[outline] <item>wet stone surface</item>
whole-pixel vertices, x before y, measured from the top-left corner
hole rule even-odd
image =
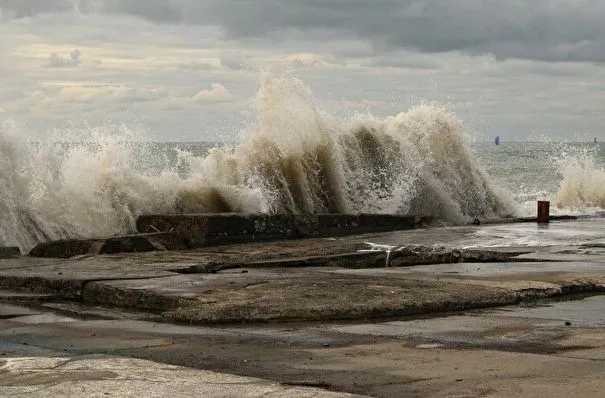
[[[285,388],[314,387],[314,396],[332,396],[329,390],[379,397],[413,396],[420,397],[481,396],[487,391],[496,396],[539,396],[566,397],[573,393],[596,398],[605,386],[605,334],[597,308],[605,302],[601,295],[564,301],[543,301],[531,306],[517,306],[428,317],[368,322],[263,324],[215,327],[175,325],[124,319],[86,320],[49,313],[0,320],[0,353],[5,365],[15,363],[13,358],[30,357],[38,358],[35,366],[27,368],[27,379],[23,377],[22,367],[9,366],[9,377],[0,379],[0,392],[7,393],[32,385],[51,386],[47,396],[61,396],[55,386],[71,387],[67,383],[86,383],[120,378],[121,373],[133,375],[143,363],[147,375],[171,365],[185,366],[202,388],[225,386],[235,381],[217,380],[204,387],[203,381],[216,380],[195,371],[200,370],[260,378],[245,382],[252,386],[264,386],[272,382]],[[55,366],[51,380],[42,363],[61,360],[68,357],[73,366]],[[86,369],[98,367],[113,374],[92,379]],[[153,382],[143,377],[136,380],[143,392]],[[181,379],[178,372],[171,372],[168,379],[189,385],[187,379]],[[291,391],[277,390],[276,396],[290,396]],[[125,358],[137,358],[152,362],[125,361]],[[111,384],[92,383],[105,388]]]
[[[77,256],[69,259],[17,258],[0,260],[0,289],[0,308],[0,372],[10,372],[10,379],[0,379],[0,394],[35,394],[32,383],[57,396],[97,381],[102,388],[122,377],[134,377],[130,370],[167,364],[258,379],[242,382],[261,387],[270,384],[274,390],[260,390],[259,394],[288,396],[291,388],[310,387],[309,396],[330,396],[327,390],[380,397],[523,396],[600,396],[605,386],[605,337],[601,312],[603,297],[568,296],[574,292],[605,292],[605,241],[601,236],[605,222],[552,223],[544,228],[533,225],[489,225],[477,227],[438,228],[327,239],[313,239],[225,246],[185,251],[163,251]],[[45,360],[58,357],[81,364],[82,373],[62,364],[49,379]],[[93,380],[85,370],[97,364],[113,374]],[[40,361],[21,373],[17,358],[32,357]],[[175,380],[201,388],[199,375]],[[127,357],[151,362],[124,362],[133,368],[127,371],[117,365]],[[142,377],[137,388],[147,392],[154,381]],[[239,382],[220,378],[216,382],[218,386]],[[86,362],[92,356],[109,362]]]

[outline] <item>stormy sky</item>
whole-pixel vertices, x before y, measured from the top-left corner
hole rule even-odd
[[[145,128],[155,140],[211,140],[235,136],[251,112],[250,100],[255,94],[263,74],[291,75],[307,83],[322,109],[344,120],[356,113],[369,113],[381,117],[396,114],[422,102],[437,102],[454,111],[464,121],[470,134],[482,140],[498,134],[510,140],[537,138],[569,139],[605,136],[605,22],[605,2],[593,0],[504,1],[484,0],[103,0],[0,0],[0,118],[36,135],[44,135],[47,130],[82,123],[93,125],[110,121],[134,121]]]

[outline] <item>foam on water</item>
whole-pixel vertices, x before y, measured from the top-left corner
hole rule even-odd
[[[605,208],[605,171],[596,151],[597,147],[588,147],[580,148],[565,154],[561,169],[562,180],[555,196],[556,206],[560,208],[566,208],[577,211],[584,211]]]
[[[519,216],[536,216],[536,200],[551,200],[551,214],[589,214],[605,209],[605,189],[601,188],[605,179],[605,170],[603,166],[605,147],[591,142],[555,142],[543,140],[539,142],[506,142],[497,147],[492,144],[475,144],[474,148],[478,155],[480,164],[485,167],[493,183],[508,191],[517,203],[516,211]]]
[[[145,212],[167,212],[172,210],[178,185],[170,171],[152,177],[139,172],[133,163],[131,144],[121,143],[124,131],[109,131],[108,126],[86,130],[87,141],[81,141],[81,135],[66,131],[61,132],[62,142],[52,139],[42,142],[27,141],[11,125],[3,124],[0,141],[1,183],[3,188],[0,200],[0,240],[9,243],[17,243],[24,250],[44,240],[84,236],[108,235],[131,230],[136,216]]]
[[[501,217],[515,213],[516,205],[506,193],[494,186],[478,165],[459,121],[454,115],[436,106],[422,105],[383,120],[365,116],[342,123],[319,110],[309,89],[297,79],[267,76],[262,82],[255,102],[256,118],[243,132],[239,143],[231,148],[213,148],[206,157],[178,151],[175,161],[167,162],[161,167],[144,167],[146,157],[157,155],[143,151],[139,132],[119,124],[57,132],[43,142],[32,142],[8,122],[0,129],[0,239],[6,243],[17,243],[24,251],[43,240],[133,232],[137,215],[145,213],[204,212],[235,212],[312,213],[335,212],[409,213],[434,216],[444,222],[461,223],[477,217]]]

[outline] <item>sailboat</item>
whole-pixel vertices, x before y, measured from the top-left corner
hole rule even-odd
[[[494,140],[495,145],[500,145],[500,139],[499,135],[495,137],[495,142]]]

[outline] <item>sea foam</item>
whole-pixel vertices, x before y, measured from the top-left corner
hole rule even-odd
[[[507,193],[497,188],[477,163],[462,125],[455,115],[438,106],[420,105],[383,120],[369,116],[359,117],[343,122],[321,111],[308,87],[296,79],[265,76],[254,102],[255,119],[242,131],[238,144],[213,148],[204,156],[171,148],[173,157],[148,168],[149,158],[163,155],[144,151],[149,144],[139,130],[113,124],[58,131],[41,141],[32,141],[10,123],[4,122],[0,129],[0,240],[10,244],[18,244],[24,252],[43,240],[106,235],[133,232],[137,215],[149,213],[234,212],[303,213],[407,213],[431,216],[446,223],[459,224],[478,218],[494,218],[514,214],[517,206]]]

